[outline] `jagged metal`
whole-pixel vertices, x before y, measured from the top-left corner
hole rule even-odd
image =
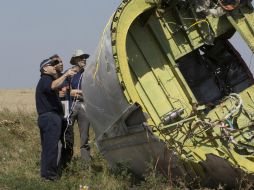
[[[119,162],[128,163],[132,171],[139,175],[144,173],[148,165],[152,164],[167,175],[169,167],[172,179],[182,178],[191,181],[196,177],[203,186],[215,186],[221,183],[231,187],[239,186],[239,181],[243,176],[251,180],[254,173],[254,134],[253,130],[254,116],[254,82],[252,75],[238,52],[228,41],[235,31],[239,32],[252,51],[254,46],[254,17],[253,8],[249,2],[245,2],[236,6],[226,5],[212,1],[200,1],[124,0],[110,20],[103,33],[97,51],[88,64],[83,80],[82,87],[85,98],[85,108],[94,130],[98,147],[101,152],[113,167]],[[225,10],[234,7],[231,11]]]

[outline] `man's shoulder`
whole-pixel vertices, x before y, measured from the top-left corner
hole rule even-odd
[[[43,80],[53,80],[54,79],[53,76],[46,74],[42,74],[40,79]]]
[[[54,80],[52,76],[43,74],[42,76],[41,74],[41,77],[37,85],[37,89],[39,89],[43,90],[43,91],[47,89],[51,89],[51,85],[53,81]]]
[[[41,76],[40,81],[43,83],[49,83],[53,82],[54,78],[54,77],[50,75],[44,75],[46,74],[42,75]]]

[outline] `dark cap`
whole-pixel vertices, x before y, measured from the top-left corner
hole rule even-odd
[[[40,72],[44,66],[48,65],[52,65],[53,66],[55,61],[53,61],[51,59],[47,59],[43,60],[40,64]]]

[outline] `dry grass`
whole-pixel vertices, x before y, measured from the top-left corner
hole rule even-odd
[[[6,108],[7,108],[11,111],[15,111],[14,112],[19,110],[24,112],[28,112],[30,113],[35,111],[35,90],[33,89],[1,89],[0,92],[0,111],[1,111]]]
[[[36,122],[37,117],[35,113],[9,112],[6,108],[4,111],[0,111],[0,178],[0,190],[4,189],[33,190],[49,190],[54,189],[65,190],[78,190],[81,185],[87,185],[93,189],[103,189],[108,190],[129,189],[132,184],[126,172],[124,176],[115,175],[111,173],[107,163],[96,150],[93,143],[91,144],[92,150],[93,162],[91,166],[81,160],[79,154],[75,156],[66,171],[64,171],[61,179],[54,183],[42,181],[39,176],[40,158],[40,144],[39,131]]]
[[[188,189],[184,183],[178,182],[180,185],[173,187],[171,181],[153,170],[149,171],[143,175],[144,180],[136,179],[132,174],[128,172],[128,168],[120,168],[114,172],[109,168],[108,163],[104,160],[95,147],[93,132],[91,130],[91,143],[93,160],[92,167],[83,162],[80,158],[79,147],[79,135],[78,128],[75,124],[74,132],[75,136],[74,157],[68,169],[64,171],[61,180],[55,183],[46,183],[41,180],[39,176],[40,158],[40,145],[39,130],[37,126],[37,115],[35,111],[34,89],[21,89],[19,90],[0,90],[0,190],[5,189],[15,189],[26,190],[41,189],[45,190],[58,189],[64,190],[71,189],[78,190],[81,185],[87,185],[94,189],[116,190],[120,189],[145,190],[156,190]],[[245,188],[249,190],[254,188]]]
[[[96,148],[94,142],[94,135],[91,129],[91,142],[93,161],[92,166],[89,166],[80,159],[79,148],[79,135],[78,128],[75,124],[75,146],[74,148],[75,152],[74,157],[69,167],[64,171],[61,179],[55,183],[50,183],[44,182],[39,178],[40,156],[41,148],[40,143],[39,130],[37,126],[37,116],[35,109],[34,90],[30,89],[22,89],[20,90],[0,90],[0,167],[0,190],[5,189],[15,189],[26,190],[41,189],[45,190],[50,189],[62,189],[60,190],[71,189],[75,190],[79,189],[80,185],[87,185],[91,187],[90,189],[103,189],[107,190],[130,189],[168,189],[166,183],[157,182],[156,180],[148,180],[147,182],[135,184],[131,176],[127,171],[118,173],[112,172],[108,166],[107,162],[101,157]]]

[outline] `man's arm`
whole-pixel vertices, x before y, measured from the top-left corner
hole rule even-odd
[[[70,77],[74,75],[75,74],[77,73],[71,69],[70,69],[60,77],[52,82],[51,87],[52,90],[54,90],[58,88],[58,87],[62,85],[66,78],[70,76]]]

